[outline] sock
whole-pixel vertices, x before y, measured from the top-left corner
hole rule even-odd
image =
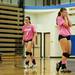
[[[66,64],[62,64],[62,69],[66,69]]]
[[[62,64],[67,64],[67,61],[62,61]]]

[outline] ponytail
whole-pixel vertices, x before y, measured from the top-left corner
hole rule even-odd
[[[60,10],[58,13],[58,16],[61,16]]]

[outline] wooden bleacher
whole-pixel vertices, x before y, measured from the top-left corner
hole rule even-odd
[[[24,17],[23,13],[23,9],[22,8],[18,8],[18,6],[16,5],[6,4],[0,3],[0,54],[2,55],[2,59],[9,58],[13,58],[14,57],[16,53],[20,53],[21,48],[22,50],[21,42],[22,36],[21,27],[23,23],[23,15]]]

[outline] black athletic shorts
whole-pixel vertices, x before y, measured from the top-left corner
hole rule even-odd
[[[32,39],[28,40],[23,42],[29,43],[27,42],[32,41]]]
[[[68,40],[72,39],[71,38],[70,34],[69,36],[65,36],[59,35],[58,39],[60,42],[61,39],[66,38]]]

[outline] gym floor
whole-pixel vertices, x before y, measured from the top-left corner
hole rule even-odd
[[[68,66],[68,68],[72,70],[72,72],[70,73],[60,73],[62,72],[57,73],[55,68],[56,66],[57,61],[61,60],[60,59],[50,58],[44,58],[46,59],[42,58],[36,58],[37,66],[36,68],[30,69],[24,69],[23,65],[24,63],[24,59],[10,60],[6,60],[1,62],[0,65],[0,75],[75,75],[75,62],[74,64],[75,60],[73,59],[69,59]]]

